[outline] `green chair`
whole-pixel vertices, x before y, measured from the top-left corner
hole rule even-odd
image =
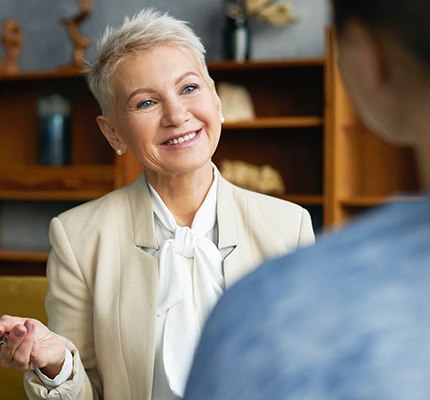
[[[0,315],[7,314],[35,318],[47,324],[47,316],[45,311],[44,302],[47,289],[47,278],[44,276],[0,276]],[[3,400],[23,400],[27,399],[23,385],[23,378],[22,373],[4,368],[0,367],[0,398]]]

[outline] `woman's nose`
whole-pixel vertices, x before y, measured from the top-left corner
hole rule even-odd
[[[163,103],[163,109],[162,122],[163,126],[170,126],[168,125],[180,126],[187,118],[188,113],[185,105],[180,99],[174,98],[176,99],[169,99]]]

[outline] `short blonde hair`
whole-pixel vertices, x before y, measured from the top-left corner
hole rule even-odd
[[[205,59],[205,49],[200,39],[189,26],[187,22],[178,20],[165,13],[160,12],[153,9],[145,9],[131,17],[126,17],[122,25],[115,29],[107,27],[97,44],[97,55],[95,60],[92,64],[88,63],[86,68],[87,80],[89,87],[99,104],[104,115],[113,115],[115,98],[111,86],[110,78],[120,65],[133,55],[156,46],[163,45],[181,46],[191,51],[198,63],[205,78],[210,79]]]

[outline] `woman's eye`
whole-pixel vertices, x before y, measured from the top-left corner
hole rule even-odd
[[[142,101],[137,104],[137,108],[147,108],[153,105],[154,103],[154,101],[152,100],[145,100],[143,101]]]
[[[197,90],[198,86],[194,84],[190,85],[187,85],[183,90],[184,95],[185,94],[189,94],[195,92],[193,91]]]

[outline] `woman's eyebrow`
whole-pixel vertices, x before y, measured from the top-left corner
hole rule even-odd
[[[182,74],[175,80],[175,84],[177,84],[181,82],[183,80],[189,76],[193,76],[200,77],[196,72],[190,71],[188,71]]]

